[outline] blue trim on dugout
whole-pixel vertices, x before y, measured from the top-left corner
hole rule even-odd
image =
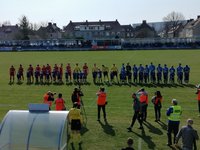
[[[28,134],[27,143],[26,150],[30,149],[29,148],[30,139],[31,133],[33,126],[34,123],[38,115],[36,115],[33,119],[33,120],[30,127]]]

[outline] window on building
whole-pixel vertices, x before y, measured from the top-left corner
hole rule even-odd
[[[110,33],[108,32],[106,32],[106,36],[110,36]]]

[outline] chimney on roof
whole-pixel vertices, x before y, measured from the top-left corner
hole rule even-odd
[[[53,24],[50,22],[49,21],[48,26],[51,26]]]
[[[57,24],[55,23],[52,24],[55,26],[57,26]]]
[[[118,22],[118,19],[116,19],[116,22]]]
[[[72,21],[70,19],[70,23],[72,23]]]
[[[145,24],[146,24],[146,20],[143,20],[142,23]]]
[[[197,19],[200,19],[200,15],[199,16],[198,14]]]
[[[101,22],[101,20],[98,21]]]

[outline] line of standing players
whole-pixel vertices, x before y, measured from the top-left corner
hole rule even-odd
[[[133,68],[128,62],[125,66],[123,63],[119,72],[118,68],[114,63],[110,70],[107,66],[103,65],[99,68],[95,63],[92,68],[92,76],[94,84],[102,84],[103,82],[108,83],[122,83],[120,84],[129,83],[158,83],[156,84],[165,83],[163,84],[171,83],[171,84],[175,83],[175,76],[177,76],[177,82],[181,84],[184,83],[188,84],[189,80],[190,68],[188,65],[182,67],[180,63],[176,69],[172,65],[169,69],[165,63],[163,67],[159,63],[158,66],[152,64],[143,66],[141,63],[139,66],[133,65]],[[53,68],[48,64],[40,67],[39,63],[35,68],[30,64],[26,72],[27,84],[33,84],[31,83],[40,84],[48,84],[53,83],[60,84],[64,84],[63,79],[64,74],[66,83],[75,83],[86,84],[88,83],[87,79],[89,72],[89,68],[86,62],[81,68],[77,62],[73,70],[68,62],[65,69],[65,74],[63,68],[63,64],[57,65],[56,63]],[[18,69],[17,74],[13,65],[11,66],[9,71],[10,77],[10,84],[14,83],[15,75],[17,76],[17,83],[23,83],[24,79],[24,69],[21,63]]]
[[[102,83],[102,73],[104,78],[104,82],[113,83],[123,84],[140,83],[151,83],[155,84],[155,83],[159,84],[162,83],[167,84],[169,83],[174,84],[175,82],[175,76],[177,76],[177,82],[180,84],[187,83],[185,84],[189,83],[189,81],[190,67],[187,65],[183,68],[180,63],[176,69],[172,65],[169,69],[165,63],[163,67],[159,63],[157,67],[152,63],[149,64],[151,65],[147,65],[143,66],[141,63],[139,66],[133,65],[133,68],[129,63],[125,64],[122,64],[120,71],[118,69],[114,63],[112,67],[111,68],[109,73],[109,68],[104,65],[102,65],[102,70],[96,66],[96,63],[92,69],[93,81],[95,84]]]
[[[177,76],[177,82],[180,84],[187,83],[185,84],[189,83],[189,81],[190,67],[187,65],[184,67],[183,68],[180,62],[177,68],[174,68],[173,64],[169,69],[165,63],[163,67],[159,63],[157,67],[151,63],[149,64],[151,65],[146,65],[144,66],[141,64],[137,67],[134,63],[133,68],[132,68],[128,62],[126,66],[123,63],[122,65],[120,73],[120,81],[122,82],[126,82],[131,83],[132,81],[132,74],[133,76],[133,82],[136,83],[158,83],[156,84],[165,83],[163,84],[171,83],[171,84],[175,83],[175,76]],[[133,72],[131,71],[132,69],[133,71]]]
[[[44,65],[43,64],[41,68],[39,64],[34,68],[31,64],[30,64],[26,72],[27,84],[34,84],[32,83],[39,84],[52,84],[50,83],[59,84],[64,84],[63,79],[64,72],[63,71],[63,64],[57,65],[56,63],[53,68],[48,64],[46,66]],[[78,62],[76,65],[73,71],[72,70],[69,62],[66,67],[65,75],[66,83],[73,83],[71,82],[78,83],[87,83],[87,77],[89,69],[88,68],[87,63],[84,64],[82,70],[81,69],[78,65]],[[17,83],[19,84],[23,83],[24,79],[24,69],[22,65],[20,63],[19,69],[18,67],[17,73],[13,65],[11,66],[9,70],[10,80],[10,84],[13,84],[15,81],[15,75],[17,78]]]

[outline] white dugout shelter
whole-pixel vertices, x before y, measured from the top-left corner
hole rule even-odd
[[[29,110],[10,110],[5,116],[0,126],[0,150],[67,150],[67,119],[68,111],[48,111],[48,105],[44,104],[29,104]]]

